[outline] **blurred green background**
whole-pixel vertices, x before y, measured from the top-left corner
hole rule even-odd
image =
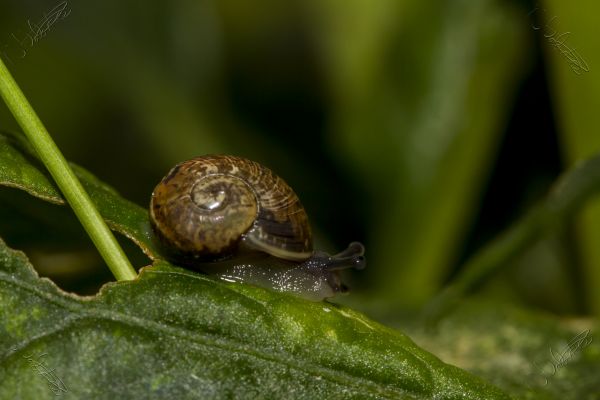
[[[368,269],[347,275],[353,294],[338,301],[383,314],[418,309],[458,273],[464,261],[543,196],[560,172],[600,150],[597,111],[600,105],[600,44],[596,2],[524,1],[306,0],[238,2],[182,0],[155,2],[105,0],[101,2],[2,0],[0,7],[0,53],[67,158],[87,168],[132,201],[145,206],[155,184],[177,162],[205,153],[230,153],[254,159],[273,169],[293,187],[309,212],[318,247],[334,253],[356,239],[367,246]],[[501,301],[523,304],[561,314],[600,313],[600,202],[593,203],[564,230],[534,245],[480,288],[481,292]],[[111,278],[77,222],[65,211],[7,189],[0,191],[0,234],[11,246],[25,249],[43,275],[54,277],[65,288],[89,294]],[[35,28],[59,6],[64,12],[33,39]],[[0,105],[0,129],[18,129],[6,107]],[[138,267],[147,262],[137,250],[123,241]]]

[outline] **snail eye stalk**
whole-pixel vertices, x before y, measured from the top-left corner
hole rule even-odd
[[[360,242],[352,242],[347,248],[341,252],[331,256],[324,252],[319,251],[315,252],[311,258],[304,263],[308,266],[312,265],[331,271],[335,271],[347,269],[355,269],[360,270],[366,268],[366,260],[364,256],[365,248]]]

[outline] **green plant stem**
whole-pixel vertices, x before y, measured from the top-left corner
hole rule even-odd
[[[556,231],[565,224],[575,211],[579,210],[585,202],[600,192],[600,154],[581,163],[561,176],[554,185],[551,191],[543,201],[532,209],[521,219],[485,246],[467,261],[454,281],[430,301],[423,312],[424,324],[429,327],[434,327],[441,318],[449,312],[460,299],[475,289],[489,277],[503,268],[512,259],[538,240]]]
[[[55,181],[61,191],[102,256],[117,280],[127,280],[134,279],[137,275],[116,239],[106,224],[46,129],[1,59],[0,60],[0,93],[8,107]]]

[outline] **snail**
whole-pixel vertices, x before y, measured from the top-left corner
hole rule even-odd
[[[334,255],[314,250],[307,214],[293,190],[280,178],[267,168],[251,160],[227,155],[210,155],[190,159],[174,166],[153,191],[150,203],[150,219],[155,238],[166,258],[175,264],[216,276],[226,281],[243,282],[297,295],[313,301],[318,301],[348,290],[340,281],[339,271],[348,268],[362,269],[365,265],[363,244],[352,242],[346,250]]]

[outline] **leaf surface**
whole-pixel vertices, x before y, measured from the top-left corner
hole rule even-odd
[[[404,322],[403,327],[417,343],[437,355],[445,361],[484,377],[518,399],[569,400],[600,399],[600,345],[597,320],[586,318],[560,319],[550,315],[522,309],[515,306],[502,305],[483,299],[472,299],[463,302],[432,331],[408,328]]]
[[[155,260],[153,266],[144,268],[137,280],[106,284],[96,297],[80,297],[64,292],[47,279],[39,278],[23,253],[10,249],[0,240],[0,398],[55,398],[57,393],[68,398],[374,398],[500,399],[509,397],[475,376],[443,362],[417,346],[405,335],[383,326],[348,308],[325,302],[317,303],[239,283],[228,283],[174,266],[162,260],[152,243],[147,211],[120,197],[118,193],[81,168],[74,166],[76,173],[110,226],[130,238]],[[18,135],[0,134],[0,185],[19,188],[47,201],[62,204],[63,200],[32,152]]]
[[[79,297],[63,292],[47,279],[38,277],[22,253],[10,249],[0,242],[0,369],[0,398],[55,398],[55,391],[67,398],[376,398],[500,399],[508,397],[473,375],[442,362],[417,346],[405,335],[380,325],[349,309],[329,303],[315,303],[243,284],[218,282],[208,277],[161,262],[145,268],[137,280],[108,284],[94,297]]]

